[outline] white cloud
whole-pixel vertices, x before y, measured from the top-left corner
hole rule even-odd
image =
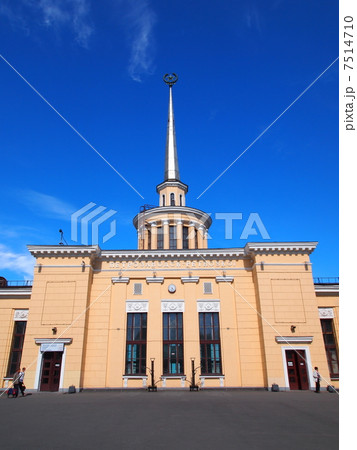
[[[6,269],[14,272],[18,272],[25,277],[33,278],[33,272],[34,268],[35,260],[30,254],[26,254],[16,253],[4,245],[0,244],[0,270]]]
[[[245,17],[246,25],[248,28],[256,30],[260,33],[262,32],[262,18],[260,13],[259,12],[257,7],[253,4],[250,4],[247,11],[245,14]]]
[[[39,215],[48,217],[49,218],[59,218],[71,221],[71,214],[76,211],[77,208],[62,200],[50,195],[30,190],[27,191],[21,191],[19,196],[22,202],[31,210],[35,212]]]
[[[35,23],[54,30],[57,32],[65,28],[70,29],[75,37],[75,41],[83,47],[88,47],[89,40],[94,30],[89,21],[90,5],[90,0],[19,0],[17,3],[9,0],[4,0],[3,5],[0,5],[0,15],[5,16],[12,25],[20,26],[29,33],[30,28],[33,29]]]
[[[129,28],[129,36],[131,43],[131,52],[128,70],[130,76],[135,81],[141,82],[143,75],[153,73],[155,48],[153,34],[153,28],[156,21],[156,15],[146,0],[138,0],[138,1],[131,3],[131,9],[127,17]]]

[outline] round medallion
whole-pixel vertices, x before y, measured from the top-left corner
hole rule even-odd
[[[164,82],[170,86],[170,87],[177,82],[178,78],[178,76],[174,73],[170,74],[165,74],[163,78]]]
[[[171,293],[174,293],[176,290],[176,286],[174,284],[170,284],[168,287],[168,291]]]

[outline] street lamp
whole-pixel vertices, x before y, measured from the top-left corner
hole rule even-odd
[[[154,364],[155,358],[150,358],[151,364],[151,368],[146,367],[148,368],[150,375],[151,373],[151,385],[148,386],[148,391],[157,391],[157,386],[155,385],[154,378]]]
[[[191,377],[190,391],[194,391],[194,390],[198,391],[200,386],[196,385],[195,379],[195,375],[196,371],[202,366],[199,366],[195,368],[195,358],[193,357],[191,357],[191,368],[192,372]]]

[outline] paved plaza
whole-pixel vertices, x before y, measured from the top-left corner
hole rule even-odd
[[[267,450],[272,449],[307,450],[311,449],[338,450],[338,411],[339,395],[326,392],[318,394],[309,391],[291,392],[244,391],[237,390],[169,391],[149,392],[148,391],[90,391],[74,394],[38,393],[14,399],[0,396],[0,412],[2,419],[2,430],[0,444],[2,449],[119,449],[161,449],[176,450],[196,449],[215,450],[232,449]]]

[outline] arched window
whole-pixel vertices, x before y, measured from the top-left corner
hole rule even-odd
[[[180,196],[180,206],[183,206],[182,203],[183,196],[181,194]]]
[[[165,206],[165,195],[162,195],[162,206]]]
[[[175,206],[175,195],[176,194],[172,193],[170,195],[170,204],[171,206]]]

